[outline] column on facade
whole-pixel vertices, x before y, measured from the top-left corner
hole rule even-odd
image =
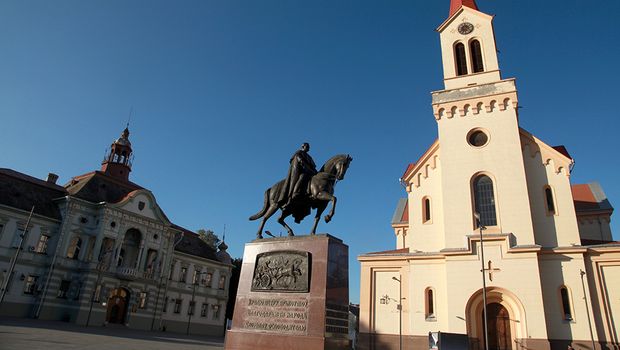
[[[125,236],[125,234],[120,232],[126,231],[124,227],[119,227],[119,230],[117,236],[115,247],[115,252],[113,265],[114,267],[118,266],[118,262],[119,262],[121,248],[124,242]]]
[[[143,271],[144,269],[144,261],[146,257],[147,253],[146,255],[144,252],[146,248],[146,237],[147,233],[144,233],[141,238],[141,241],[139,247],[139,251],[137,259],[135,268],[139,271]]]
[[[98,262],[100,259],[99,253],[100,253],[103,240],[104,236],[103,230],[100,230],[95,238],[95,243],[93,249],[93,255],[92,253],[93,260],[90,261]]]

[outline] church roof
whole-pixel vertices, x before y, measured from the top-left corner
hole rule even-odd
[[[100,171],[94,171],[89,173],[75,177],[65,186],[68,193],[73,196],[95,203],[103,202],[112,203],[117,203],[127,196],[131,192],[142,188],[142,187],[130,181],[126,181],[117,179]]]
[[[449,16],[451,16],[455,13],[463,6],[465,6],[475,10],[479,10],[475,2],[475,0],[451,0],[450,7],[450,11]]]
[[[0,168],[0,204],[30,212],[34,204],[35,206],[34,213],[43,216],[54,219],[61,219],[60,212],[54,200],[66,196],[67,192],[63,187],[10,169]]]
[[[585,184],[575,184],[570,187],[572,192],[576,213],[577,215],[600,214],[610,214],[614,211],[602,188],[597,182],[596,182]]]
[[[408,254],[410,253],[410,249],[408,248],[400,248],[402,249],[389,250],[385,251],[373,252],[362,254],[365,255],[389,255],[404,254]]]
[[[200,238],[196,233],[186,229],[180,226],[172,224],[172,227],[182,232],[183,236],[181,241],[175,246],[175,250],[183,253],[209,259],[211,260],[218,261],[216,255],[216,251]]]
[[[409,222],[408,205],[408,199],[406,198],[401,198],[398,202],[397,207],[394,213],[392,220],[392,225],[397,225],[406,224]]]

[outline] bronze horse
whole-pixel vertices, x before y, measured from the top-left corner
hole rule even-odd
[[[285,180],[281,180],[265,191],[264,204],[262,210],[248,219],[252,220],[256,220],[263,217],[257,235],[258,240],[263,238],[262,233],[266,221],[280,208],[281,214],[277,221],[286,228],[289,236],[294,236],[293,230],[287,225],[284,219],[292,214],[298,224],[309,213],[311,209],[316,209],[315,219],[311,234],[314,235],[320,218],[330,201],[332,205],[330,212],[324,218],[327,224],[334,215],[337,199],[334,195],[334,189],[336,182],[343,179],[346,173],[352,159],[348,154],[340,154],[329,159],[323,166],[316,175],[313,176],[309,182],[306,195],[301,198],[295,199],[289,204],[285,205],[277,200],[279,191],[282,190]]]

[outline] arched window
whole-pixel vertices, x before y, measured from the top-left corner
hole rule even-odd
[[[480,224],[484,226],[496,226],[497,223],[493,184],[492,179],[485,175],[480,175],[473,181],[473,187],[475,206],[475,210],[480,216]]]
[[[72,259],[78,259],[80,250],[81,249],[82,241],[80,237],[76,236],[71,240],[67,253],[67,258]]]
[[[562,317],[566,320],[571,321],[573,320],[571,307],[568,290],[566,286],[562,286],[561,288],[560,286],[560,294],[562,305],[562,309],[564,317]]]
[[[434,300],[434,293],[433,289],[429,287],[425,291],[425,313],[426,319],[435,319]]]
[[[480,41],[476,40],[474,40],[470,42],[470,52],[472,63],[472,68],[474,73],[482,72],[484,71],[482,54]]]
[[[455,55],[457,74],[459,76],[468,74],[467,67],[465,48],[464,44],[458,42],[455,46]]]
[[[424,197],[426,198],[423,198],[422,206],[423,212],[423,223],[430,223],[432,217],[431,214],[431,202],[429,197]]]
[[[551,215],[555,215],[556,214],[556,210],[554,201],[554,197],[553,192],[550,186],[545,186],[544,190],[545,194],[545,198],[547,213]]]

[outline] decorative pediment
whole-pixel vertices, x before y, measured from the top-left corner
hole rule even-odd
[[[574,163],[574,160],[568,157],[557,150],[550,146],[523,129],[520,129],[521,145],[524,156],[528,156],[534,158],[539,154],[543,165],[553,169],[554,173],[559,174],[561,173],[569,177],[571,168]]]
[[[409,192],[413,191],[413,187],[419,187],[422,181],[430,176],[433,170],[438,166],[439,161],[439,142],[437,139],[422,156],[419,160],[408,169],[402,179],[407,185],[407,191]]]
[[[139,189],[131,192],[117,203],[109,204],[110,207],[124,210],[141,216],[159,221],[165,224],[170,224],[169,220],[158,205],[154,196],[150,191],[143,189]]]

